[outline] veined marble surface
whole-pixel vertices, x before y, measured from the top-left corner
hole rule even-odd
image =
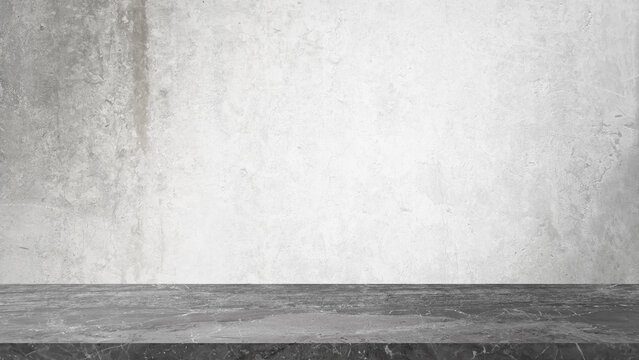
[[[416,342],[443,343],[564,343],[569,342],[626,343],[639,342],[639,285],[1,285],[0,290],[0,342],[52,342],[165,343],[188,342],[243,343],[409,343]]]
[[[200,359],[223,359],[227,360],[240,359],[262,360],[307,359],[332,359],[373,360],[377,359],[468,360],[504,359],[508,360],[607,359],[625,360],[636,359],[639,352],[639,344],[450,344],[390,344],[367,344],[0,344],[0,359],[70,359],[74,360],[157,359],[177,359],[181,360]]]

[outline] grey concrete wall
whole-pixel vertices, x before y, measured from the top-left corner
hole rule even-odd
[[[161,282],[241,283],[246,282],[463,282],[639,282],[639,151],[638,118],[639,2],[631,0],[429,1],[184,1],[152,0],[106,1],[0,0],[0,282],[44,283]]]

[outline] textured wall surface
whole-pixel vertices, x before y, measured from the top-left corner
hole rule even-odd
[[[204,282],[208,283],[279,282],[466,282],[639,282],[639,137],[638,132],[639,2],[632,0],[436,1],[337,0],[213,1],[128,0],[112,1],[0,0],[0,282]]]

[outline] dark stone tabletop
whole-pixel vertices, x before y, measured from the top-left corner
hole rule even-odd
[[[392,358],[399,359],[639,359],[639,285],[0,285],[0,359],[38,358],[101,359],[145,358],[150,359],[196,358],[253,359],[335,358],[360,359]]]
[[[639,342],[639,285],[0,285],[0,342],[101,342],[118,343],[141,342],[169,343],[178,342],[256,343],[350,343],[354,342],[509,343]]]

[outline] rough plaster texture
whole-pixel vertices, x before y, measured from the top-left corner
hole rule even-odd
[[[0,0],[0,281],[5,283],[194,282],[214,283],[365,282],[474,283],[639,282],[639,138],[638,133],[639,3],[633,0],[439,1],[329,1]]]

